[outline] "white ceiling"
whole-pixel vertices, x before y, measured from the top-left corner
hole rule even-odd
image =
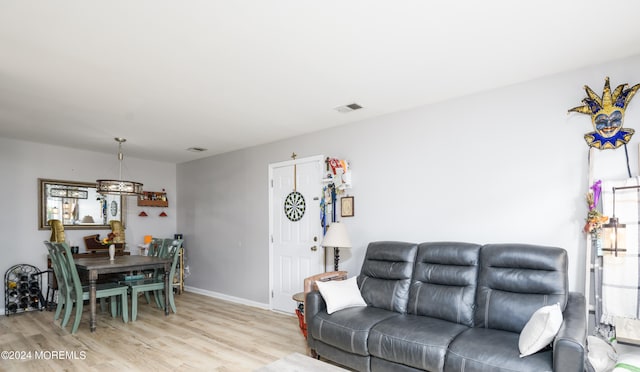
[[[473,93],[630,56],[640,54],[640,1],[478,0],[433,1],[265,0],[176,0],[60,0],[54,1],[0,0],[0,136],[116,154],[117,144],[112,137],[127,137],[124,155],[177,163],[269,142]],[[335,111],[333,107],[358,102],[364,109],[346,114]],[[191,146],[207,148],[208,152],[194,153],[185,150]]]

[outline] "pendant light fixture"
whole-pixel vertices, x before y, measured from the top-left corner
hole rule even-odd
[[[96,181],[96,188],[98,193],[103,194],[112,194],[126,196],[134,196],[142,194],[142,188],[143,184],[133,181],[128,181],[122,180],[122,163],[124,157],[122,151],[122,143],[126,142],[125,138],[116,137],[115,140],[118,144],[119,175],[119,180],[107,179],[100,179]]]

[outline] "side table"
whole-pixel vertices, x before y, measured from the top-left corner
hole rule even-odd
[[[305,292],[300,292],[293,295],[292,298],[297,304],[295,312],[298,318],[301,331],[305,338],[307,338],[307,328],[304,317],[304,310]]]

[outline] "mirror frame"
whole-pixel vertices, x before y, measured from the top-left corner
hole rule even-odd
[[[50,230],[47,217],[47,199],[46,190],[48,185],[59,185],[64,188],[68,187],[91,188],[97,190],[96,183],[62,180],[48,179],[38,178],[38,230]],[[78,225],[80,224],[63,224],[65,230],[100,230],[111,229],[109,224],[97,224]],[[123,225],[125,225],[126,213],[126,198],[119,196],[110,196],[117,201],[119,199],[117,216],[118,214]],[[110,206],[107,207],[109,210]]]

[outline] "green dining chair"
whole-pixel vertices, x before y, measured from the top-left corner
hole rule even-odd
[[[170,306],[174,313],[177,313],[172,284],[168,294],[165,294],[164,271],[158,270],[152,277],[128,283],[131,290],[131,300],[132,304],[131,311],[131,320],[135,321],[137,317],[138,303],[138,294],[143,293],[147,294],[150,292],[154,292],[155,301],[158,308],[164,309],[164,295],[169,296],[169,300]],[[169,282],[173,283],[180,250],[183,242],[181,239],[166,239],[164,246],[166,248],[160,257],[172,258],[169,275]]]
[[[62,273],[62,270],[59,263],[57,255],[54,250],[53,245],[50,241],[43,241],[46,247],[52,264],[55,276],[58,281],[58,300],[56,306],[56,310],[54,316],[54,321],[58,320],[65,303],[64,299],[67,297],[67,288],[64,284]]]
[[[176,249],[175,253],[171,256],[173,260],[169,275],[169,281],[172,289],[169,295],[169,302],[172,309],[174,313],[176,313],[176,309],[173,290],[174,286],[174,280],[180,253],[182,249],[183,240],[179,239],[166,238],[164,241],[162,255],[169,256],[169,250],[174,248]],[[159,290],[155,291],[155,297],[159,299],[162,308],[164,308],[164,297],[163,299],[164,287],[163,290]],[[164,269],[160,269],[159,276],[163,280]]]
[[[58,255],[53,249],[53,244],[49,241],[43,241],[48,251],[51,262],[54,272],[56,280],[58,280],[58,300],[56,306],[56,310],[54,316],[54,321],[57,321],[59,318],[63,308],[64,308],[65,300],[68,296],[67,291],[67,287],[64,282],[62,270],[60,263],[58,259]],[[104,311],[105,298],[101,298],[101,309]],[[68,317],[66,320],[63,320],[63,327],[65,327],[68,321]]]
[[[164,257],[166,254],[167,244],[169,239],[156,238],[152,238],[148,249],[147,256]],[[150,270],[143,270],[141,273],[147,277],[156,277],[158,274],[158,269],[152,269]],[[125,284],[129,285],[135,281],[141,280],[135,277],[132,279],[126,280]],[[147,304],[151,303],[149,292],[144,292],[145,297]],[[158,301],[156,298],[156,304]]]
[[[66,243],[48,243],[47,248],[51,247],[50,255],[52,258],[52,263],[58,261],[54,266],[54,271],[57,266],[60,274],[56,273],[58,280],[59,287],[65,289],[60,291],[61,295],[58,300],[65,309],[65,314],[61,324],[64,329],[70,318],[73,306],[76,308],[74,321],[71,333],[76,334],[81,319],[83,308],[83,301],[89,299],[90,295],[89,290],[89,286],[82,286],[74,260],[69,247]],[[119,309],[118,304],[118,298],[120,299],[122,318],[126,324],[128,321],[128,287],[115,283],[102,283],[97,285],[95,297],[99,299],[109,297],[111,302],[111,312],[113,317],[116,317]]]
[[[66,271],[63,272],[63,268],[60,261],[58,251],[54,249],[53,243],[49,241],[43,241],[48,251],[49,255],[54,271],[55,276],[58,283],[58,299],[54,316],[54,321],[58,320],[61,314],[62,309],[65,308],[65,316],[61,322],[61,326],[64,328],[67,324],[71,313],[73,304],[69,299],[71,294],[67,285],[66,284],[67,277]],[[115,303],[112,303],[112,316],[116,316],[117,309],[114,309]],[[101,308],[104,312],[104,296],[101,300]],[[69,304],[69,307],[64,305]]]

